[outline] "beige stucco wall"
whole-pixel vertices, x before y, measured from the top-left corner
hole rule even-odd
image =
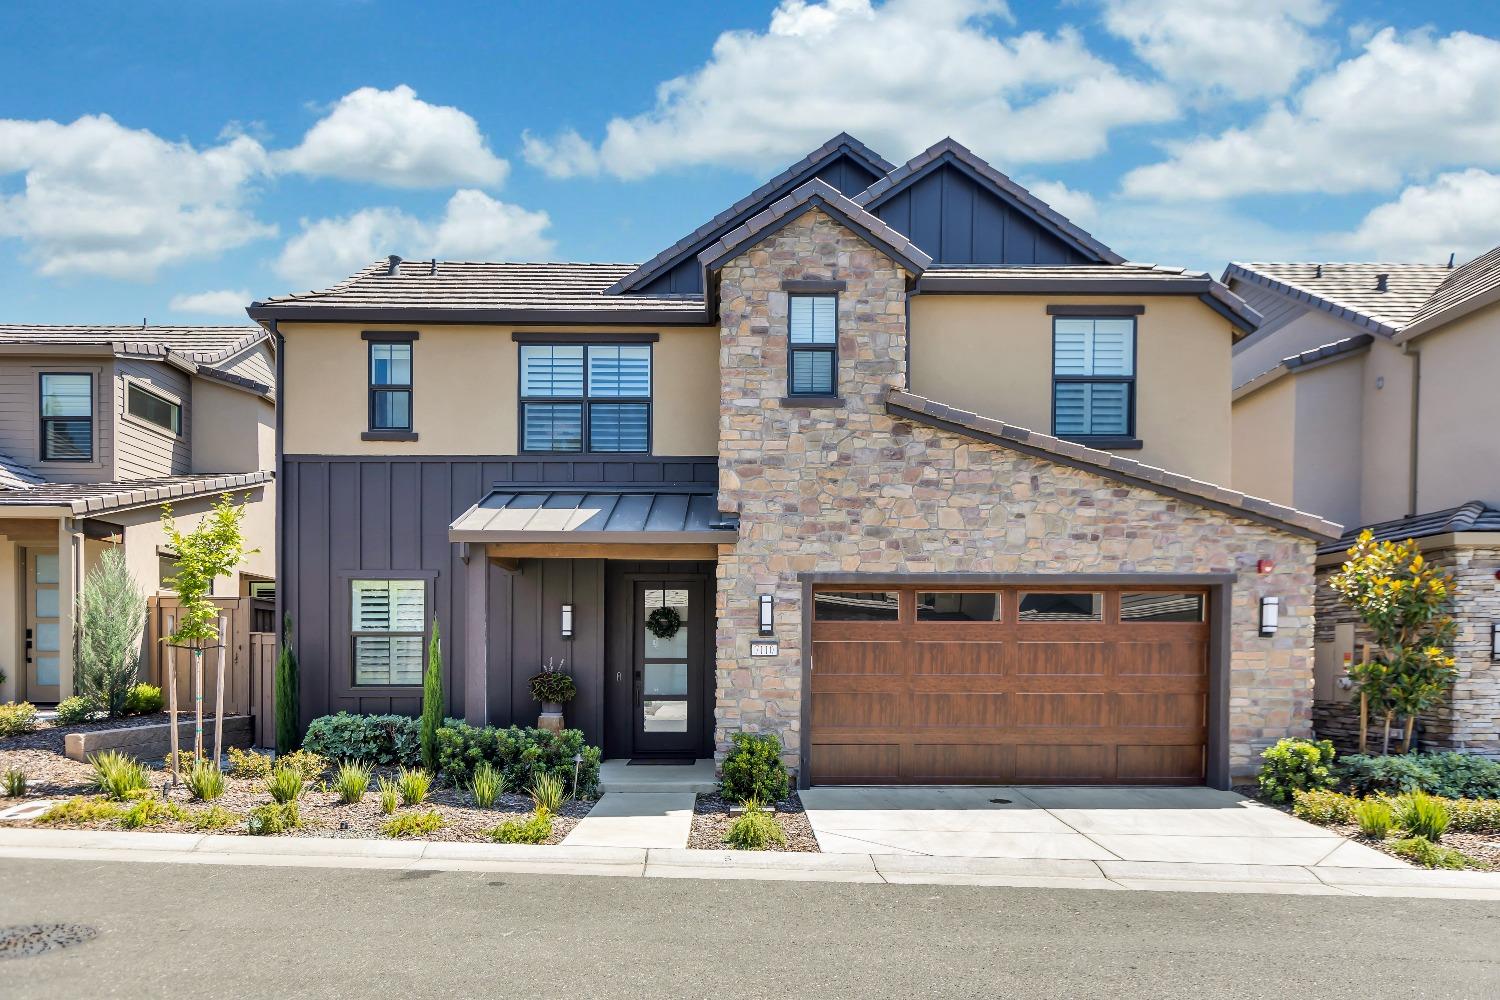
[[[1314,368],[1299,375],[1280,379],[1281,383],[1292,383],[1295,393],[1295,426],[1302,429],[1302,434],[1288,433],[1279,440],[1284,447],[1295,440],[1292,475],[1295,483],[1290,505],[1349,527],[1361,523],[1360,475],[1362,464],[1362,429],[1360,413],[1365,358],[1360,354]]]
[[[1477,311],[1409,343],[1421,356],[1421,369],[1418,479],[1418,506],[1420,511],[1439,510],[1476,499],[1500,504],[1500,394],[1495,381],[1500,372],[1500,303]]]
[[[911,298],[911,388],[917,394],[1047,433],[1051,433],[1052,321],[1045,307],[1063,304],[1099,305],[1098,297],[953,295],[925,294]],[[1108,303],[1145,306],[1137,325],[1137,436],[1144,445],[1122,455],[1213,483],[1227,484],[1231,476],[1230,383],[1232,328],[1223,318],[1192,296],[1110,297]]]
[[[518,347],[510,334],[525,327],[444,325],[387,327],[383,329],[419,330],[413,353],[413,425],[419,439],[415,442],[363,441],[361,435],[367,428],[367,347],[361,332],[383,327],[348,324],[282,323],[279,328],[284,337],[283,382],[279,390],[284,422],[283,446],[287,454],[352,455],[501,455],[518,453]],[[660,333],[653,351],[653,453],[660,455],[712,455],[717,440],[717,328],[598,327],[533,328],[534,332],[562,335],[581,332]]]
[[[1377,337],[1365,357],[1362,382],[1361,419],[1363,442],[1360,476],[1361,492],[1360,524],[1368,524],[1402,517],[1408,514],[1411,425],[1412,360],[1386,338]],[[1318,433],[1316,428],[1301,428],[1300,434]]]
[[[1269,370],[1288,357],[1359,334],[1361,330],[1321,310],[1308,308],[1302,314],[1267,333],[1253,332],[1235,347],[1232,379],[1233,385],[1240,385]]]
[[[229,387],[207,379],[195,378],[193,382],[192,471],[198,473],[248,472],[275,468],[274,431],[275,409],[269,401],[245,391]]]
[[[240,573],[248,573],[258,577],[275,578],[274,516],[275,506],[274,483],[261,486],[232,494],[235,503],[245,503],[247,491],[250,500],[242,526],[247,548],[257,549],[233,575],[219,578],[215,583],[214,596],[237,596],[241,593]],[[125,527],[124,550],[127,566],[137,582],[148,595],[158,594],[162,588],[159,548],[168,543],[160,523],[161,507],[152,506],[109,515],[103,519]],[[173,504],[173,513],[179,529],[185,532],[193,529],[217,500],[217,495]]]
[[[1295,382],[1291,377],[1285,377],[1236,401],[1232,413],[1232,475],[1230,485],[1234,490],[1293,506],[1296,402]]]

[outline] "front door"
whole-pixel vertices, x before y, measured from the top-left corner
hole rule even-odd
[[[33,702],[48,703],[59,701],[60,693],[60,655],[61,643],[59,605],[59,559],[57,550],[30,549],[27,560],[26,594],[27,614],[25,638],[26,662],[26,699]]]
[[[694,756],[701,743],[703,594],[699,580],[638,580],[634,587],[634,659],[633,756]]]

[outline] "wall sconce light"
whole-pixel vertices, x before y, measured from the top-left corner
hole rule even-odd
[[[1269,637],[1274,635],[1277,629],[1279,614],[1279,597],[1262,597],[1260,607],[1260,627],[1259,634],[1263,637]]]
[[[1500,622],[1492,623],[1492,660],[1500,661]]]
[[[769,636],[773,634],[773,597],[767,593],[759,596],[759,634],[763,636]]]
[[[572,639],[574,636],[574,606],[570,603],[566,603],[561,606],[561,636],[566,639]]]

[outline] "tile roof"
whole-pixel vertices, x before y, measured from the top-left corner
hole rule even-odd
[[[64,347],[95,348],[117,354],[164,357],[168,352],[194,362],[210,363],[223,360],[242,351],[267,336],[263,329],[255,325],[193,326],[143,326],[0,324],[0,347]]]
[[[715,526],[733,522],[719,513],[715,488],[711,485],[697,484],[682,486],[593,486],[581,488],[499,486],[452,522],[448,539],[455,542],[682,543],[733,544],[734,529]]]
[[[1399,339],[1406,339],[1494,300],[1500,291],[1500,246],[1451,271],[1429,298],[1409,319]]]
[[[1374,332],[1390,336],[1412,321],[1453,272],[1444,265],[1372,263],[1229,263],[1223,281],[1236,278],[1269,288]],[[1387,291],[1378,290],[1379,274],[1387,274]]]
[[[228,370],[203,365],[199,367],[197,373],[202,377],[216,381],[263,396],[271,396],[274,390],[272,386],[240,375]]]
[[[43,478],[22,463],[6,455],[0,454],[0,489],[6,490],[27,488],[38,485],[44,482]]]
[[[1373,334],[1358,334],[1348,338],[1315,347],[1284,359],[1275,366],[1234,387],[1233,396],[1236,400],[1275,381],[1283,376],[1299,369],[1337,358],[1355,354],[1365,350],[1373,343]]]
[[[1378,541],[1395,541],[1461,532],[1500,532],[1500,508],[1479,500],[1474,500],[1457,507],[1378,523],[1346,530],[1337,541],[1319,547],[1319,554],[1342,552],[1352,545],[1360,533],[1368,527]]]
[[[73,516],[97,514],[121,508],[169,502],[185,498],[240,490],[270,481],[275,476],[270,470],[249,473],[178,476],[86,484],[45,483],[25,488],[0,490],[0,509],[34,507],[69,508]]]
[[[1343,527],[1319,516],[1174,473],[1139,462],[939,403],[893,387],[888,393],[887,408],[893,415],[972,437],[1160,493],[1179,496],[1204,506],[1320,540],[1339,537]]]

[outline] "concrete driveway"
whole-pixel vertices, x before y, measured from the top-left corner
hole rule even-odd
[[[1204,788],[1072,787],[897,787],[815,788],[800,793],[809,820],[824,852],[989,858],[1376,868],[1407,867],[1398,860],[1234,793]]]

